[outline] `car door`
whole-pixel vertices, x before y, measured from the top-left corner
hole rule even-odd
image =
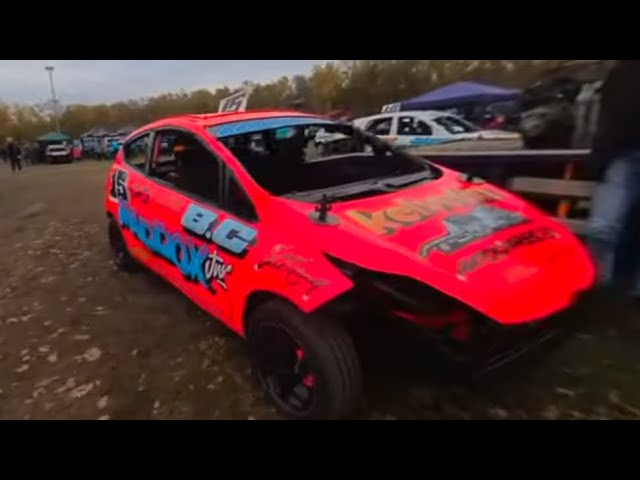
[[[149,204],[148,200],[150,191],[149,181],[146,175],[148,160],[150,156],[153,132],[147,131],[136,136],[125,143],[122,150],[122,162],[116,161],[110,173],[109,201],[113,202],[117,205],[115,211],[122,233],[124,240],[131,255],[148,268],[160,272],[164,264],[154,259],[148,247],[148,226],[144,219],[153,218],[153,214],[149,210]]]
[[[416,115],[399,115],[397,121],[398,131],[398,139],[395,145],[401,148],[412,148],[431,145],[441,143],[447,139],[440,136],[438,136],[428,121],[417,116]]]
[[[389,115],[387,116],[383,116],[372,119],[367,123],[364,129],[367,132],[377,136],[387,141],[393,141],[395,137],[394,137],[392,133],[394,130],[394,115]]]
[[[226,166],[199,135],[179,127],[156,130],[149,172],[152,185],[149,209],[157,220],[152,224],[153,233],[158,239],[156,249],[167,265],[163,276],[208,312],[224,321],[231,318],[230,278],[235,277],[237,268],[258,233],[248,222],[240,219],[226,208]]]

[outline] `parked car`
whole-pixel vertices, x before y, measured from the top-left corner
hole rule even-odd
[[[73,159],[72,147],[69,145],[60,143],[62,144],[55,144],[47,145],[45,149],[45,155],[47,163],[71,163]]]
[[[326,156],[338,153],[343,153],[347,152],[352,148],[351,143],[351,137],[337,132],[328,132],[324,129],[320,129],[316,134],[314,138],[314,142],[316,150],[319,156]]]
[[[507,101],[505,102],[497,102],[482,106],[478,108],[476,123],[484,130],[498,130],[503,131],[518,132],[519,118],[519,101]]]
[[[354,120],[352,124],[366,132],[373,134],[381,138],[399,148],[409,148],[439,144],[463,140],[507,140],[520,138],[518,133],[495,130],[484,130],[458,116],[449,113],[438,111],[400,111],[402,112],[383,113]],[[316,142],[325,154],[331,153],[332,143],[342,138],[325,134],[316,138]]]
[[[82,159],[84,154],[82,142],[79,140],[74,140],[73,143],[72,152],[72,156],[73,160],[80,160]]]
[[[584,246],[564,226],[507,191],[401,151],[373,135],[320,117],[294,112],[264,111],[176,116],[146,125],[128,137],[112,163],[105,193],[108,233],[115,265],[126,272],[145,267],[167,280],[212,316],[246,339],[252,370],[269,399],[283,415],[295,419],[348,417],[359,404],[363,383],[358,331],[403,325],[411,330],[411,338],[425,336],[424,348],[439,348],[452,360],[479,371],[496,368],[552,336],[564,323],[564,315],[593,283],[596,273]],[[360,151],[318,159],[306,158],[305,149],[309,131],[318,128],[350,137]],[[389,333],[383,340],[390,344],[404,340]]]

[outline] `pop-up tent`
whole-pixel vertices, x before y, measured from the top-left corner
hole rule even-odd
[[[517,89],[510,89],[468,81],[460,81],[421,95],[401,102],[401,110],[407,111],[412,110],[445,109],[458,107],[471,104],[485,104],[497,102],[510,101],[518,99],[521,95],[521,90]]]
[[[47,144],[68,142],[72,140],[70,136],[60,133],[55,132],[51,132],[37,138],[37,142]]]

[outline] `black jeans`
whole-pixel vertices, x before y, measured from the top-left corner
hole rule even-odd
[[[23,169],[22,168],[21,159],[19,158],[12,158],[10,160],[12,171],[19,170]]]

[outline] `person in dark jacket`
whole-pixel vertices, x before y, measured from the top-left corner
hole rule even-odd
[[[601,283],[606,286],[620,286],[623,279],[619,266],[640,264],[640,241],[624,242],[634,229],[634,216],[640,203],[640,96],[637,92],[640,81],[640,60],[617,61],[604,83],[600,92],[600,111],[589,163],[592,170],[599,180],[592,206],[587,234],[589,248],[596,263]],[[640,269],[635,268],[630,272],[633,279],[630,295],[640,299]]]
[[[5,150],[11,165],[12,171],[20,170],[22,169],[21,158],[21,152],[19,146],[11,139],[10,139]]]

